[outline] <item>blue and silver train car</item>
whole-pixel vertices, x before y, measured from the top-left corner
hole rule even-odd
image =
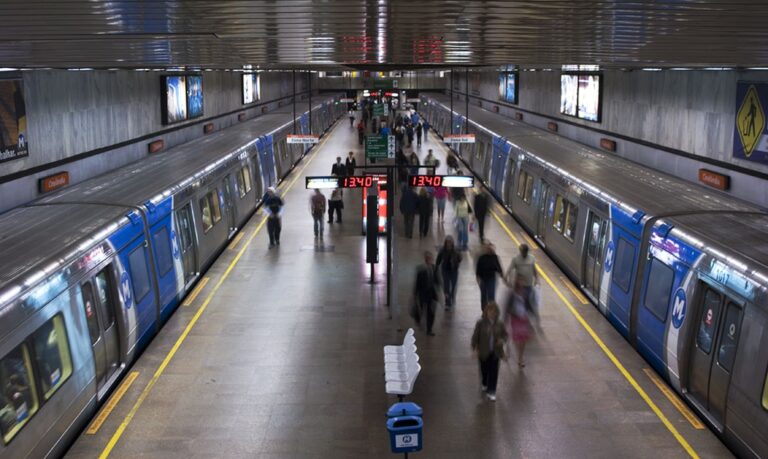
[[[451,100],[442,94],[421,95],[420,111],[439,134],[464,132],[475,133],[476,144],[464,144],[455,152],[493,194],[588,296],[618,331],[684,396],[735,451],[747,456],[768,457],[768,362],[765,290],[768,261],[768,219],[765,210],[705,188],[475,107],[470,108],[469,120],[447,108]],[[756,318],[747,324],[745,317]]]
[[[62,455],[139,353],[148,344],[201,274],[258,207],[265,188],[277,184],[304,155],[284,143],[294,124],[290,110],[283,108],[71,187],[0,216],[0,402],[0,456],[5,458],[54,457]],[[317,123],[325,129],[344,113],[337,96],[326,96],[312,108],[313,117],[324,118]]]

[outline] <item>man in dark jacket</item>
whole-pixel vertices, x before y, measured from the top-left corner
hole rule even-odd
[[[475,195],[473,208],[475,216],[478,226],[480,242],[484,241],[484,229],[486,217],[488,212],[489,204],[489,197],[485,191],[480,191]]]
[[[486,241],[483,245],[483,254],[478,258],[476,268],[476,276],[481,295],[481,311],[487,303],[495,301],[495,296],[497,277],[504,275],[499,259],[492,244]]]
[[[400,202],[400,210],[404,217],[405,227],[405,236],[412,239],[415,216],[418,209],[419,201],[417,196],[412,187],[408,186],[405,186],[403,192]]]
[[[347,175],[346,170],[345,164],[341,162],[341,158],[340,156],[336,158],[336,163],[333,164],[331,174],[339,177],[343,177]]]
[[[417,272],[414,292],[416,304],[418,311],[416,317],[419,317],[425,313],[427,317],[427,333],[430,337],[435,335],[432,330],[434,322],[435,316],[437,296],[437,288],[435,276],[435,266],[433,262],[433,254],[428,251],[424,253],[424,263],[417,268]]]
[[[281,220],[282,208],[284,204],[283,201],[277,193],[274,187],[269,187],[263,199],[263,205],[268,217],[267,220],[267,228],[270,242],[269,246],[272,247],[280,244]]]

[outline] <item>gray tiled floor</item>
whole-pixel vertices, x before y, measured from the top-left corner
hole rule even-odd
[[[266,229],[257,234],[154,386],[113,448],[111,458],[289,458],[318,457],[339,458],[390,457],[384,412],[395,400],[384,393],[381,345],[395,343],[412,323],[405,314],[412,286],[413,269],[422,251],[437,246],[451,225],[435,226],[428,240],[398,238],[396,245],[396,305],[385,307],[384,264],[377,265],[377,285],[369,285],[360,220],[360,191],[345,191],[344,224],[326,226],[325,244],[334,246],[334,251],[318,252],[304,249],[314,244],[308,207],[308,196],[301,177],[287,193],[282,246],[268,251]],[[525,371],[502,363],[497,403],[480,398],[477,366],[469,350],[469,338],[479,314],[479,294],[473,280],[473,256],[478,236],[472,233],[471,250],[462,264],[457,311],[437,314],[435,338],[416,331],[423,370],[411,399],[425,410],[424,450],[413,457],[431,458],[646,457],[686,457],[686,452],[548,286],[543,287],[543,330],[529,346]],[[227,250],[208,274],[212,280],[192,306],[180,308],[134,367],[141,375],[98,433],[81,437],[68,454],[71,458],[98,457],[158,367],[237,252]],[[709,430],[694,430],[641,371],[648,366],[590,305],[582,305],[560,284],[561,289],[701,457],[730,457],[728,451]],[[324,143],[296,169],[308,175],[327,175],[334,157],[355,149],[362,160],[354,132],[343,119]],[[493,219],[488,220],[488,237],[495,242],[504,265],[514,253],[514,243]],[[554,280],[558,279],[556,267],[537,250],[535,254]],[[419,152],[423,159],[428,147],[443,155],[434,133]],[[244,244],[263,218],[259,214],[245,228]],[[505,215],[503,219],[518,236],[521,230]]]

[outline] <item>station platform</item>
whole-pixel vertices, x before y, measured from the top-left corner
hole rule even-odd
[[[344,190],[344,223],[326,224],[324,241],[315,243],[309,209],[310,190],[304,190],[305,175],[328,175],[335,158],[354,150],[359,165],[364,159],[355,128],[342,118],[279,187],[285,201],[281,246],[269,249],[263,213],[254,216],[161,331],[68,454],[68,458],[392,458],[386,426],[386,409],[397,400],[384,391],[382,345],[401,343],[404,329],[415,325],[408,315],[416,266],[421,263],[424,250],[436,251],[445,235],[454,233],[450,203],[442,227],[434,217],[428,238],[404,239],[402,217],[395,211],[396,293],[392,306],[386,307],[385,259],[376,266],[376,283],[371,285],[361,229],[361,190]],[[623,458],[732,457],[731,453],[686,406],[528,237],[506,212],[495,204],[486,226],[486,237],[493,242],[505,269],[521,243],[528,240],[542,270],[541,329],[526,348],[526,368],[518,368],[514,358],[501,364],[496,403],[482,397],[477,362],[470,349],[470,337],[480,314],[480,295],[473,273],[479,245],[477,232],[470,233],[470,249],[462,261],[456,307],[449,313],[438,307],[434,337],[417,327],[416,336],[422,369],[409,400],[424,408],[424,449],[411,458],[525,458],[558,457]],[[432,131],[417,152],[423,160],[429,148],[442,160],[438,173],[445,172],[446,147]],[[508,290],[500,286],[496,299],[503,302]]]

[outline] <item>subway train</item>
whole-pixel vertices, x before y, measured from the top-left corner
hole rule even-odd
[[[688,402],[735,453],[743,457],[768,457],[768,215],[764,209],[732,198],[723,193],[691,183],[473,106],[468,119],[449,108],[450,97],[440,94],[421,94],[419,112],[439,134],[473,132],[476,143],[456,145],[454,151],[499,201],[650,364]]]
[[[276,185],[306,153],[310,146],[287,143],[287,135],[295,131],[322,134],[347,110],[339,95],[323,95],[309,110],[294,117],[289,105],[125,167],[72,186],[0,216],[0,434],[0,458],[58,457],[62,456],[107,396],[221,250],[256,210],[267,187]]]

